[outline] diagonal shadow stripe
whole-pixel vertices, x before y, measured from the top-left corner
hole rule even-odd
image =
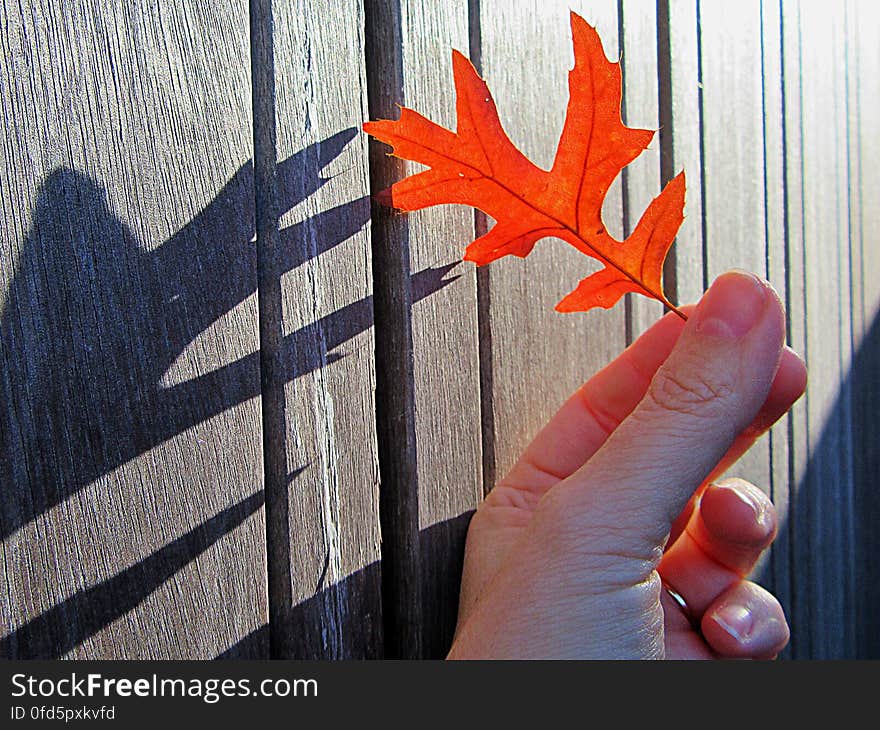
[[[116,215],[99,183],[79,171],[59,167],[40,185],[27,232],[13,266],[14,278],[0,300],[0,485],[0,537],[4,538],[105,474],[197,424],[259,393],[259,371],[256,355],[238,362],[215,378],[207,377],[173,392],[162,386],[162,376],[197,336],[256,291],[256,248],[253,242],[253,165],[248,161],[193,220],[155,249],[145,246],[131,228]],[[281,232],[283,244],[277,266],[285,273],[342,243],[362,229],[370,215],[369,200],[361,198],[316,215]],[[305,200],[330,180],[321,170],[338,157],[358,132],[351,127],[302,150],[277,166],[284,210]]]
[[[120,573],[88,589],[79,592],[36,617],[0,640],[0,657],[20,659],[52,659],[59,658],[141,603],[159,586],[181,570],[260,509],[264,502],[264,492],[259,492],[231,506]]]

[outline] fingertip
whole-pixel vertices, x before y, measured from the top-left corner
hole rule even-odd
[[[794,396],[791,400],[796,400],[805,391],[808,379],[808,372],[806,363],[802,357],[790,347],[786,345],[783,349],[783,353],[780,362],[779,374],[780,381],[786,384],[790,393]]]
[[[690,319],[692,331],[706,337],[725,339],[739,339],[745,336],[759,324],[767,307],[767,291],[760,280],[755,276],[746,272],[732,271],[723,274],[716,278],[699,302],[693,315]]]
[[[746,581],[742,581],[725,592],[705,613],[701,622],[701,630],[707,642],[719,656],[731,658],[771,659],[784,649],[790,638],[790,630],[781,605],[773,595],[756,584]]]
[[[778,367],[766,399],[754,420],[744,432],[750,438],[756,438],[767,430],[782,417],[803,394],[807,384],[807,368],[802,358],[793,350],[787,346],[782,350]]]
[[[767,547],[775,538],[778,523],[776,511],[769,497],[753,484],[738,478],[728,478],[708,485],[701,497],[699,505],[700,517],[710,540],[723,546],[741,546],[749,549],[750,556]]]

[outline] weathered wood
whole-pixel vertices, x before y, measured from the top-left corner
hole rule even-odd
[[[462,517],[476,508],[483,493],[481,453],[479,359],[475,267],[461,261],[464,247],[474,238],[474,215],[472,209],[456,207],[420,212],[409,220],[411,271],[450,270],[449,276],[415,292],[412,314],[416,427],[416,456],[419,468],[418,499],[423,648],[422,657],[444,657],[452,641],[456,619],[467,518]],[[467,52],[469,45],[467,2],[438,3],[427,0],[407,4],[403,22],[404,99],[432,119],[455,129],[455,97],[452,78],[451,47]]]
[[[763,71],[763,105],[764,203],[766,246],[766,276],[788,307],[788,269],[786,263],[784,115],[782,62],[781,10],[778,4],[761,2],[761,64]],[[781,520],[786,521],[790,505],[790,485],[791,479],[789,446],[790,418],[786,415],[768,434],[769,466],[769,481],[767,486]],[[791,552],[788,540],[781,539],[774,542],[769,556],[763,566],[753,572],[760,582],[774,592],[785,610],[789,611],[793,600],[791,588]]]
[[[270,274],[280,278],[280,356],[284,364],[275,387],[283,387],[283,414],[273,426],[282,456],[274,474],[267,474],[267,489],[281,494],[268,516],[272,524],[268,556],[273,567],[271,635],[274,655],[297,658],[357,658],[382,656],[382,636],[378,470],[375,429],[373,318],[366,141],[359,128],[367,113],[362,5],[355,0],[339,3],[309,2],[273,3],[277,144],[275,151],[280,226],[278,260],[287,263]]]
[[[120,6],[81,0],[0,5],[4,53],[0,66],[0,103],[3,117],[0,258],[0,514],[3,542],[2,655],[14,657],[147,658],[214,657],[267,622],[257,344],[256,263],[254,254],[248,18],[242,3],[164,3],[161,13],[148,1]],[[258,640],[241,653],[265,657],[266,643]]]
[[[470,512],[565,396],[660,315],[660,305],[638,297],[609,312],[561,316],[552,307],[594,264],[560,241],[541,241],[528,260],[507,258],[478,271],[457,261],[485,219],[462,207],[402,215],[369,206],[368,195],[417,169],[368,144],[358,128],[365,117],[395,117],[400,102],[454,128],[450,47],[468,51],[491,85],[507,132],[538,164],[550,166],[562,125],[571,57],[567,2],[399,0],[287,3],[252,0],[250,21],[242,3],[111,6],[90,0],[62,3],[0,3],[0,112],[6,122],[0,152],[0,530],[0,657],[173,658],[286,656],[297,657],[443,656],[454,626],[462,546]],[[880,499],[874,484],[879,471],[880,221],[872,196],[880,184],[880,32],[871,0],[850,0],[831,9],[809,3],[611,0],[573,8],[598,25],[610,58],[623,54],[625,121],[661,130],[659,138],[617,181],[603,213],[614,235],[628,233],[663,183],[685,168],[688,182],[686,218],[667,267],[667,292],[675,302],[694,302],[714,276],[733,265],[767,274],[787,303],[790,344],[809,360],[809,393],[735,471],[770,490],[783,519],[780,537],[757,577],[782,599],[794,630],[790,655],[800,659],[880,655]]]
[[[661,177],[663,185],[681,171],[685,171],[687,183],[685,218],[667,261],[665,272],[665,286],[672,301],[682,304],[698,301],[706,287],[703,250],[702,165],[697,8],[695,0],[658,0],[657,10]]]
[[[419,580],[418,499],[418,475],[415,447],[415,421],[411,315],[413,294],[409,284],[410,260],[407,219],[373,202],[371,225],[372,256],[375,292],[376,340],[376,416],[381,480],[380,493],[380,512],[383,538],[382,553],[384,652],[387,657],[414,658],[421,653],[421,597]],[[400,3],[394,0],[365,5],[365,31],[369,118],[392,118],[403,92],[402,36]],[[369,143],[370,184],[372,190],[383,190],[406,175],[403,161],[387,155],[381,145],[373,141]]]
[[[801,105],[804,227],[806,354],[811,377],[806,412],[808,459],[798,506],[798,518],[806,520],[808,552],[806,563],[797,564],[798,574],[808,592],[799,599],[810,601],[810,624],[797,627],[810,633],[810,657],[822,658],[854,655],[854,583],[851,541],[854,529],[851,414],[850,394],[845,381],[851,362],[851,321],[848,200],[846,81],[844,12],[827,13],[825,9],[805,2],[800,8]]]
[[[782,53],[785,201],[786,269],[786,304],[788,320],[788,337],[791,347],[803,357],[807,354],[804,230],[805,223],[803,165],[801,54],[800,12],[798,4],[791,4],[783,14],[781,23]],[[804,482],[809,454],[807,444],[807,403],[811,396],[809,385],[806,394],[793,407],[789,415],[789,449],[790,471],[788,512],[782,516],[779,540],[787,542],[791,549],[789,573],[791,583],[789,603],[784,605],[792,630],[791,642],[787,651],[794,659],[807,658],[811,655],[812,636],[809,628],[812,612],[809,583],[810,546],[806,536],[808,523],[804,515],[805,489]]]
[[[859,520],[853,542],[857,573],[855,579],[858,592],[856,642],[858,658],[880,657],[880,630],[876,618],[880,610],[880,509],[876,478],[880,471],[880,436],[876,417],[880,410],[880,274],[880,213],[875,202],[876,190],[880,188],[880,145],[876,132],[880,125],[880,28],[873,3],[852,1],[847,6],[847,48],[849,128],[849,195],[854,359],[850,379],[853,397],[854,477],[857,491],[855,510]]]
[[[625,348],[625,309],[597,310],[583,314],[560,315],[553,306],[595,268],[594,262],[559,240],[540,241],[526,260],[510,256],[492,263],[486,276],[489,292],[487,333],[491,343],[491,372],[484,372],[483,388],[491,394],[485,403],[491,411],[493,462],[486,467],[487,486],[491,486],[512,466],[522,449],[567,397],[589,376]],[[512,140],[530,159],[547,170],[551,166],[563,123],[568,98],[567,72],[573,64],[568,2],[508,3],[497,1],[480,3],[479,19],[482,42],[482,70],[497,103],[502,124]],[[597,26],[609,57],[618,58],[617,3],[574,3],[572,8]],[[602,212],[606,226],[616,238],[623,234],[620,178],[609,192]]]
[[[622,172],[624,236],[630,234],[651,202],[661,191],[660,172],[659,109],[657,29],[657,4],[655,0],[624,0],[620,4],[620,41],[624,91],[622,109],[623,120],[628,126],[658,130],[650,146],[632,163]],[[628,294],[627,298],[627,341],[632,342],[641,333],[662,316],[664,309],[662,304],[642,296]]]
[[[736,268],[767,276],[767,225],[765,187],[762,8],[760,0],[734,3],[710,2],[699,4],[703,200],[704,266],[709,283],[726,271]],[[758,440],[728,473],[750,481],[766,492],[771,492],[769,436]]]
[[[386,655],[394,657],[442,657],[449,648],[456,618],[462,554],[467,520],[459,517],[474,509],[482,495],[476,277],[471,264],[459,264],[463,248],[474,236],[473,212],[465,208],[425,210],[405,217],[374,206],[373,237],[377,293],[377,388],[383,509],[386,633]],[[454,98],[450,48],[469,50],[467,3],[389,2],[367,4],[368,67],[371,118],[397,118],[396,103],[407,106],[448,127],[455,129]],[[391,160],[382,145],[374,144],[371,154],[371,178],[376,191],[417,170],[417,165]]]

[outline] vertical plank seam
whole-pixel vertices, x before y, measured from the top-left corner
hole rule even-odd
[[[806,227],[805,187],[804,124],[803,51],[803,32],[800,14],[798,11],[795,34],[797,41],[797,66],[798,124],[800,207],[799,214],[802,226]],[[797,603],[801,603],[798,609],[806,612],[806,624],[800,636],[807,636],[806,649],[802,649],[796,636],[793,651],[793,658],[808,658],[812,652],[813,640],[813,618],[812,583],[809,577],[805,580],[798,580],[799,571],[792,571],[792,591]],[[801,229],[802,243],[800,250],[800,290],[803,294],[803,306],[799,308],[804,318],[803,356],[806,362],[810,361],[810,345],[806,330],[806,323],[808,312],[806,249],[804,244],[805,230]],[[808,389],[804,397],[803,414],[803,443],[798,445],[805,451],[802,458],[805,465],[810,463],[811,454],[809,434],[810,430],[809,403],[811,399]],[[804,521],[808,526],[814,518],[812,500],[806,499]],[[811,531],[805,530],[806,553],[811,556],[815,555]],[[799,531],[790,530],[792,551],[796,548]],[[796,460],[792,460],[793,479],[797,479],[796,468]],[[814,567],[812,561],[804,568],[809,575]],[[794,520],[797,516],[795,504],[790,515]],[[802,595],[798,589],[800,583],[804,585],[805,591]],[[780,0],[780,14],[784,17]],[[787,285],[791,288],[790,279]]]
[[[622,83],[622,90],[620,112],[623,123],[627,125],[626,88],[626,80],[622,61],[625,48],[624,31],[624,0],[617,0],[618,40],[618,53],[621,65]],[[621,193],[623,236],[625,240],[631,234],[631,204],[629,190],[629,171],[627,166],[621,170]],[[635,329],[634,320],[635,313],[633,303],[634,294],[628,292],[624,299],[624,309],[625,343],[628,347],[633,342]]]
[[[491,319],[491,277],[487,267],[478,267],[476,273],[477,298],[478,358],[480,404],[481,451],[483,494],[487,496],[497,480],[494,442],[495,426],[494,422],[493,357]],[[480,0],[468,0],[468,30],[470,59],[478,73],[482,76],[482,40],[480,16]],[[475,239],[488,233],[488,217],[481,211],[474,208],[474,233]]]
[[[782,0],[778,0],[775,4],[778,16],[780,117],[780,130],[782,189],[782,231],[784,282],[783,300],[785,309],[786,342],[792,342],[792,289],[790,283],[790,236],[788,174],[788,137],[785,71],[785,36]],[[786,551],[787,561],[783,566],[778,559],[773,561],[772,568],[776,585],[782,583],[788,586],[789,594],[788,598],[792,605],[788,610],[793,610],[796,597],[791,560],[793,555],[791,522],[796,504],[795,473],[795,450],[793,446],[795,430],[793,415],[790,411],[784,416],[784,437],[787,441],[785,472],[787,481],[788,498],[785,515],[780,515],[789,526],[786,535]],[[775,497],[776,492],[773,443],[783,429],[770,430],[770,462],[771,496]],[[768,199],[766,166],[767,162],[765,130],[765,209]],[[769,230],[765,224],[767,243],[767,272],[770,272],[769,253]],[[785,648],[784,658],[791,658],[794,649],[791,645]],[[762,65],[766,50],[762,30]],[[764,16],[763,5],[770,0],[761,0],[762,11],[761,16],[763,29]],[[766,128],[766,98],[764,104],[764,124]],[[779,580],[782,573],[786,576],[784,581]],[[770,218],[765,212],[765,222]]]
[[[276,166],[275,83],[272,0],[249,0],[253,124],[254,195],[257,257],[257,285],[262,437],[265,499],[267,584],[269,612],[269,635],[270,657],[279,658],[283,639],[279,633],[292,602],[292,587],[290,573],[288,506],[286,491],[286,460],[283,440],[285,419],[281,346],[283,336],[281,287],[280,276],[277,270],[279,231]]]
[[[419,658],[423,651],[421,616],[418,479],[415,419],[415,396],[409,237],[406,223],[395,213],[372,202],[371,228],[376,387],[376,424],[380,479],[379,501],[381,544],[382,614],[385,658]],[[402,61],[403,27],[399,0],[364,2],[365,65],[367,78],[367,98],[369,117],[375,119],[388,115],[393,102],[402,103],[403,76]],[[371,197],[405,170],[403,161],[387,156],[376,140],[370,140],[369,175]]]
[[[769,213],[770,195],[768,190],[767,95],[766,90],[768,82],[772,84],[773,80],[768,80],[766,59],[767,53],[764,9],[766,0],[759,1],[760,24],[760,43],[762,88],[761,93],[761,114],[763,171],[764,209],[764,275],[769,281],[771,272],[770,249],[770,217]],[[768,487],[771,499],[774,500],[781,485],[776,484],[774,465],[774,443],[778,432],[772,428],[767,432],[768,474],[769,483]],[[775,593],[779,582],[776,573],[776,559],[777,549],[775,543],[770,550],[769,567],[770,585],[766,587]],[[789,329],[789,312],[786,306],[786,333]],[[786,423],[790,419],[787,413],[784,417]],[[788,294],[783,291],[783,302]],[[782,121],[784,136],[784,117]]]
[[[697,73],[697,96],[698,118],[699,149],[701,173],[700,180],[700,199],[705,207],[706,198],[706,176],[704,167],[705,161],[704,109],[703,76],[703,51],[701,13],[701,0],[695,0],[696,9]],[[705,211],[704,208],[701,218],[702,258],[702,274],[703,290],[708,289],[709,285],[708,276],[709,266],[708,249],[709,245],[707,233],[708,229]]]
[[[850,115],[850,54],[846,51],[850,40],[851,20],[850,15],[852,9],[850,3],[844,3],[843,9],[844,71],[843,87],[844,95],[844,127],[846,147],[846,184],[841,187],[846,197],[846,245],[849,298],[849,348],[848,369],[842,373],[841,391],[839,396],[844,402],[844,427],[847,431],[845,438],[848,477],[847,514],[848,523],[843,533],[843,550],[847,558],[850,620],[845,623],[844,651],[849,640],[848,657],[855,657],[857,649],[856,634],[859,626],[858,617],[859,598],[856,590],[857,584],[855,541],[857,528],[856,505],[854,416],[855,412],[853,397],[852,378],[855,361],[855,337],[853,317],[854,300],[852,263],[853,237],[853,206],[851,190],[852,162]]]
[[[672,70],[670,26],[670,11],[669,0],[657,0],[656,10],[657,26],[658,113],[660,158],[660,177],[661,189],[674,177],[674,148]],[[663,278],[665,292],[671,301],[680,303],[676,257],[669,255],[664,263]]]

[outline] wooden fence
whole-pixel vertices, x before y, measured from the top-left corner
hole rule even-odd
[[[136,658],[442,656],[452,637],[463,540],[470,512],[531,436],[568,394],[661,314],[653,303],[635,299],[609,312],[559,316],[552,307],[589,268],[583,257],[558,242],[542,242],[527,261],[503,259],[480,271],[460,262],[462,249],[487,222],[468,208],[450,207],[401,216],[370,204],[370,195],[410,169],[359,132],[366,118],[394,117],[399,103],[454,124],[450,48],[467,52],[490,83],[510,137],[538,164],[549,165],[562,127],[571,58],[568,6],[597,24],[610,56],[623,55],[626,122],[661,129],[653,146],[618,179],[604,208],[607,227],[618,236],[629,230],[666,179],[684,167],[688,176],[687,214],[667,276],[673,301],[693,302],[716,274],[737,266],[767,275],[788,303],[790,343],[807,358],[812,377],[806,398],[744,460],[738,472],[771,491],[784,518],[781,537],[757,573],[779,595],[794,626],[790,657],[880,656],[877,474],[880,352],[878,241],[880,170],[880,20],[872,2],[637,0],[361,0],[279,1],[24,0],[0,3],[0,103],[4,120],[0,188],[0,518],[2,529],[0,656]]]

